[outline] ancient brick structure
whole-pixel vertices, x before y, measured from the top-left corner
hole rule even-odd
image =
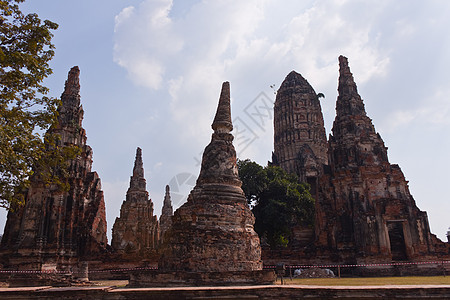
[[[388,162],[387,150],[381,137],[375,130],[371,120],[366,114],[365,108],[348,65],[347,58],[339,56],[340,71],[336,115],[329,141],[329,171],[322,176],[320,183],[320,195],[316,207],[316,246],[324,246],[336,253],[341,260],[354,260],[358,262],[416,260],[426,259],[436,254],[435,246],[441,243],[430,231],[426,212],[420,211],[409,191],[408,184],[399,166]]]
[[[4,262],[7,267],[18,269],[31,269],[38,270],[45,269],[62,270],[69,269],[79,262],[99,257],[105,250],[107,244],[105,206],[100,179],[97,173],[91,171],[93,153],[91,147],[86,144],[86,133],[82,126],[83,110],[80,102],[79,67],[73,67],[70,71],[65,85],[65,89],[61,97],[62,104],[59,108],[58,124],[49,129],[49,133],[55,134],[60,137],[59,146],[78,146],[82,153],[74,159],[69,161],[67,170],[68,176],[60,178],[71,186],[67,192],[59,186],[54,184],[47,186],[40,176],[40,170],[36,170],[35,174],[31,179],[31,184],[26,195],[24,207],[17,211],[8,213],[6,225],[1,245]]]
[[[200,174],[195,187],[191,192],[186,203],[181,206],[174,214],[172,221],[172,226],[166,234],[159,266],[162,271],[180,271],[217,273],[221,276],[231,275],[221,281],[234,280],[230,272],[246,272],[262,269],[261,253],[259,237],[253,229],[254,217],[247,205],[238,175],[236,163],[236,153],[232,142],[234,136],[230,133],[233,128],[230,110],[230,94],[229,83],[225,82],[222,87],[218,108],[212,126],[214,131],[211,142],[204,150]],[[248,281],[254,280],[251,275],[247,275]]]
[[[272,154],[272,162],[288,172],[296,174],[301,182],[308,182],[311,188],[310,192],[316,200],[318,196],[318,184],[320,176],[323,174],[323,166],[328,163],[327,148],[327,142],[322,112],[318,95],[304,77],[295,71],[291,71],[282,83],[277,93],[274,109],[274,151]],[[309,227],[303,227],[299,224],[292,228],[292,235],[289,245],[289,249],[294,252],[311,243],[314,239],[314,229]]]
[[[170,194],[170,189],[169,185],[166,185],[165,195],[161,214],[159,222],[160,230],[160,242],[162,243],[164,240],[164,235],[165,233],[172,225],[173,208],[172,206]]]
[[[130,186],[126,195],[126,199],[122,204],[120,212],[120,217],[116,218],[112,231],[112,248],[128,257],[135,256],[141,259],[145,257],[153,256],[158,244],[159,238],[159,225],[156,217],[153,213],[153,204],[146,189],[146,181],[144,177],[144,171],[142,157],[142,150],[137,148],[135,161],[133,170],[133,174],[130,179]]]
[[[287,76],[278,90],[274,107],[274,142],[273,163],[281,167],[288,172],[297,174],[302,182],[308,182],[311,186],[311,191],[313,196],[317,196],[318,179],[322,173],[324,164],[328,163],[327,150],[327,143],[322,112],[320,102],[316,93],[309,83],[299,74],[292,70]]]
[[[418,209],[409,191],[408,184],[399,166],[388,162],[387,149],[366,113],[364,104],[359,94],[346,58],[342,56],[339,58],[340,70],[336,116],[328,143],[326,147],[320,105],[313,89],[299,74],[292,72],[288,75],[278,91],[275,106],[274,127],[275,131],[273,161],[287,171],[297,174],[301,181],[310,183],[316,200],[315,223],[314,234],[306,228],[293,228],[293,239],[285,250],[278,251],[264,249],[263,258],[266,263],[275,263],[281,259],[295,263],[388,263],[392,261],[417,261],[441,259],[448,259],[450,255],[450,247],[431,234],[426,213]],[[432,273],[430,268],[426,267],[412,271],[427,274]],[[386,275],[393,275],[396,270],[386,269]],[[370,270],[364,270],[364,274],[369,274]]]

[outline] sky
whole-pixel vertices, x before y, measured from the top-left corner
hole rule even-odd
[[[160,215],[166,184],[170,185],[174,209],[181,205],[194,185],[199,172],[201,155],[212,134],[211,126],[223,81],[230,81],[236,152],[241,159],[250,159],[264,166],[270,160],[273,149],[273,104],[276,91],[288,73],[293,70],[303,75],[317,92],[326,95],[321,101],[327,135],[331,130],[335,115],[338,77],[338,55],[346,56],[368,114],[387,146],[390,163],[398,164],[404,173],[417,206],[428,213],[431,231],[444,241],[450,224],[450,201],[448,193],[450,162],[450,30],[450,2],[445,0],[411,0],[405,1],[363,0],[295,1],[265,0],[229,1],[187,0],[46,0],[28,1],[21,5],[23,11],[37,13],[41,19],[48,19],[59,24],[59,29],[54,32],[55,56],[51,63],[53,74],[44,81],[53,97],[61,96],[69,69],[74,66],[80,66],[81,101],[85,112],[83,126],[87,130],[88,143],[93,149],[93,168],[100,176],[105,197],[109,242],[112,227],[128,188],[137,146],[142,148],[147,189],[154,204],[155,214]],[[1,233],[6,219],[6,212],[2,209],[0,216]]]

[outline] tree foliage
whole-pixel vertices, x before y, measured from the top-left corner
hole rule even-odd
[[[58,25],[48,20],[41,21],[36,13],[25,15],[20,11],[19,6],[25,0],[0,0],[0,206],[8,208],[23,203],[22,192],[26,189],[36,164],[43,156],[46,151],[40,132],[46,130],[56,121],[58,100],[54,98],[47,97],[48,89],[43,84],[43,80],[52,73],[49,62],[54,55],[54,46],[51,42],[53,35],[51,31],[57,29]]]
[[[262,167],[256,163],[249,160],[238,160],[239,175],[242,182],[242,188],[255,216],[255,230],[263,240],[267,241],[271,248],[276,248],[282,246],[287,246],[292,236],[292,228],[297,225],[306,226],[313,226],[314,222],[314,200],[309,191],[309,185],[305,183],[299,183],[298,179],[295,175],[287,173],[279,167],[273,166]]]

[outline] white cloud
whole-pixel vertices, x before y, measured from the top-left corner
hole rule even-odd
[[[370,37],[373,18],[348,18],[347,12],[352,1],[317,2],[307,3],[285,3],[281,6],[278,1],[202,1],[193,6],[181,19],[171,19],[170,11],[176,3],[168,0],[153,1],[146,0],[138,7],[125,9],[116,17],[115,59],[118,64],[127,69],[132,80],[137,84],[155,89],[164,88],[170,99],[170,109],[172,120],[184,127],[182,140],[204,139],[211,131],[203,125],[211,121],[220,91],[220,83],[227,80],[231,81],[232,93],[251,81],[258,81],[259,91],[252,91],[251,98],[273,79],[273,70],[278,73],[284,69],[284,74],[276,76],[279,80],[294,68],[303,74],[322,92],[325,86],[335,86],[337,71],[337,55],[342,54],[347,55],[356,71],[362,70],[358,78],[359,82],[365,82],[373,76],[384,76],[390,59],[377,50],[377,40]],[[364,15],[371,16],[383,13],[384,4],[376,0],[362,8]]]
[[[114,61],[127,70],[131,79],[137,84],[148,87],[152,89],[160,89],[163,83],[163,76],[166,71],[164,61],[160,60],[160,56],[170,56],[178,53],[183,46],[182,40],[173,32],[173,25],[171,20],[168,15],[172,6],[172,1],[168,0],[154,0],[150,1],[144,1],[137,7],[125,7],[115,18],[115,28]]]
[[[153,167],[153,169],[157,170],[161,168],[163,165],[163,163],[161,162],[157,162]]]
[[[423,126],[446,126],[450,125],[450,102],[446,97],[450,92],[450,90],[446,89],[447,91],[439,89],[429,97],[424,99],[423,100],[418,107],[408,108],[394,111],[389,113],[384,123],[380,128],[380,132],[390,133],[402,130],[412,125],[412,123]]]

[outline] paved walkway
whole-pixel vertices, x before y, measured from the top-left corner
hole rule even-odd
[[[184,287],[118,288],[110,286],[68,287],[52,287],[48,286],[32,287],[0,288],[0,299],[55,299],[59,298],[70,299],[161,299],[167,300],[174,299],[299,299],[305,297],[309,299],[327,299],[331,298],[350,299],[398,299],[402,298],[413,299],[450,299],[450,285],[419,285],[355,286],[323,286],[301,285],[267,285],[265,286],[234,286],[212,287]]]

